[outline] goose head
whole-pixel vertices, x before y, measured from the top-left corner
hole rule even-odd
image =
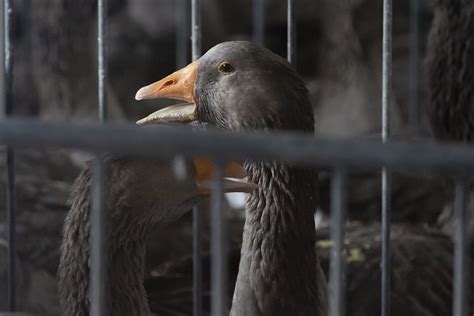
[[[300,131],[312,131],[314,127],[312,108],[307,96],[307,90],[298,74],[287,61],[269,50],[250,42],[234,41],[216,45],[200,58],[187,66],[160,80],[142,88],[136,94],[136,100],[163,98],[169,98],[181,100],[188,103],[167,107],[151,114],[137,123],[141,125],[165,122],[187,122],[198,120],[228,129],[236,130],[251,129],[270,130],[274,129]]]

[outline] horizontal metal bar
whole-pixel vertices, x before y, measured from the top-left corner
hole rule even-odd
[[[386,144],[365,140],[337,140],[319,139],[310,135],[290,133],[236,133],[212,129],[206,131],[194,130],[188,126],[151,126],[147,128],[139,128],[131,124],[107,124],[102,126],[97,124],[54,123],[29,120],[9,119],[0,121],[0,144],[16,147],[58,147],[82,149],[92,152],[106,152],[120,154],[172,157],[178,153],[216,158],[220,160],[242,160],[246,159],[265,160],[275,160],[304,165],[318,165],[336,167],[360,168],[370,170],[377,170],[385,166],[391,170],[422,172],[429,170],[435,170],[441,173],[458,174],[465,176],[474,172],[474,148],[470,146],[453,144],[391,142]]]

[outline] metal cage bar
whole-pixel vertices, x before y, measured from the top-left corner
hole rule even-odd
[[[7,283],[8,301],[8,309],[13,312],[16,311],[16,219],[16,198],[15,175],[15,154],[12,148],[7,145],[6,152],[6,197],[7,219],[8,255]],[[5,113],[5,118],[13,114],[13,50],[11,38],[12,30],[12,4],[10,0],[4,0],[3,3],[3,95],[3,105]]]
[[[197,205],[193,207],[193,254],[193,316],[202,316],[202,295],[203,291],[202,272],[202,233],[203,229],[202,218],[202,213]],[[198,59],[201,55],[201,0],[191,0],[191,43],[192,57],[193,61]]]
[[[106,289],[106,262],[107,258],[105,252],[105,201],[104,197],[105,181],[105,163],[100,154],[95,159],[92,177],[92,201],[90,213],[91,224],[90,233],[90,254],[91,258],[90,285],[90,314],[93,316],[101,316],[107,314]],[[107,7],[107,0],[98,0],[97,7],[97,40],[98,48],[97,55],[98,67],[97,71],[98,79],[98,109],[99,119],[101,123],[105,122],[107,116],[106,107],[106,80],[107,70],[106,47]]]
[[[337,168],[332,175],[331,186],[331,229],[330,233],[333,244],[331,251],[329,286],[330,291],[329,316],[341,316],[345,315],[345,270],[344,247],[345,226],[346,212],[346,186],[347,176],[345,171]]]
[[[409,117],[410,124],[419,131],[420,129],[420,96],[419,92],[420,80],[420,54],[419,25],[420,0],[411,0],[410,3],[409,30],[409,97],[408,101]]]
[[[468,302],[469,302],[469,267],[469,254],[470,250],[469,245],[469,239],[467,225],[469,222],[469,212],[467,208],[468,203],[469,183],[466,179],[461,179],[456,182],[455,197],[455,238],[454,261],[453,268],[454,266],[453,303],[453,315],[460,316],[468,316],[469,310]]]
[[[253,3],[252,10],[252,22],[253,28],[252,33],[252,40],[256,43],[263,46],[265,45],[265,0],[253,0],[252,5]]]
[[[177,0],[175,6],[176,6],[175,13],[176,33],[175,37],[176,41],[176,64],[177,68],[182,68],[188,63],[189,43],[190,26],[189,21],[189,0]]]
[[[382,195],[381,200],[381,207],[382,217],[381,221],[382,231],[382,243],[381,292],[381,316],[390,316],[391,296],[391,263],[390,232],[391,210],[390,194],[391,188],[390,181],[390,175],[385,167],[382,169],[381,188]],[[383,41],[382,64],[382,142],[387,143],[389,139],[390,129],[390,116],[392,84],[392,0],[383,0]]]
[[[287,58],[289,62],[296,66],[296,39],[297,35],[296,18],[296,9],[295,4],[296,6],[295,0],[287,0]]]
[[[191,20],[192,28],[191,33],[192,47],[192,59],[197,60],[201,55],[201,37],[202,39],[201,30],[201,0],[191,0]]]
[[[275,160],[307,166],[320,166],[354,168],[369,170],[378,170],[384,166],[391,170],[425,174],[428,171],[436,171],[442,174],[469,176],[474,175],[474,147],[466,145],[414,142],[391,142],[384,144],[375,141],[353,140],[324,140],[313,136],[284,132],[276,132],[271,134],[234,132],[211,129],[204,131],[194,130],[190,127],[182,126],[155,126],[149,129],[142,129],[133,124],[110,124],[103,126],[96,124],[82,124],[51,122],[41,122],[23,119],[10,119],[0,124],[0,144],[18,147],[40,148],[46,146],[53,148],[75,148],[89,151],[156,157],[172,157],[177,154],[189,156],[203,156],[224,161],[255,160]]]
[[[227,245],[228,241],[227,230],[227,221],[223,201],[223,188],[222,184],[223,168],[221,163],[216,162],[216,167],[214,173],[211,201],[211,266],[212,270],[211,277],[211,315],[216,316],[226,315],[228,313],[227,294]]]
[[[105,249],[105,239],[104,228],[105,224],[104,207],[105,207],[104,192],[105,183],[104,180],[105,166],[102,158],[98,157],[94,160],[93,169],[93,176],[91,196],[92,200],[90,218],[90,258],[91,262],[90,279],[90,315],[95,316],[102,316],[107,314],[106,289],[106,257],[104,253]]]

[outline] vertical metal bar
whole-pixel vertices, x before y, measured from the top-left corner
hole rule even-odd
[[[212,271],[211,278],[211,314],[214,316],[219,316],[228,314],[227,299],[227,237],[227,224],[226,215],[223,208],[223,189],[222,185],[223,169],[221,164],[216,163],[212,188],[211,205],[211,255],[212,253],[211,264]]]
[[[296,66],[296,40],[297,36],[296,17],[296,13],[295,0],[287,0],[287,58],[289,62]]]
[[[106,75],[107,71],[106,52],[106,41],[107,11],[107,0],[98,0],[98,95],[99,117],[100,121],[103,122],[106,120]]]
[[[202,215],[198,206],[194,206],[193,209],[193,316],[202,316],[202,259]],[[195,60],[201,56],[201,4],[200,0],[191,0],[191,31],[192,53],[192,59]]]
[[[390,299],[391,293],[391,260],[390,237],[391,206],[390,197],[391,188],[390,183],[390,176],[386,168],[382,168],[382,195],[381,199],[382,213],[382,253],[381,300],[381,316],[389,316],[391,303]],[[383,0],[383,39],[382,74],[382,140],[384,143],[388,142],[390,131],[389,125],[390,119],[390,110],[392,83],[392,0]]]
[[[467,224],[469,221],[469,213],[467,209],[468,197],[468,183],[465,179],[457,180],[455,194],[455,240],[454,267],[454,278],[453,309],[453,315],[460,316],[468,316],[469,308],[468,304],[469,280],[469,261],[470,256],[469,249],[470,251]]]
[[[410,0],[410,7],[409,30],[409,116],[410,124],[418,130],[420,129],[420,112],[419,95],[420,57],[419,52],[420,48],[419,39],[419,0]]]
[[[193,316],[202,316],[202,259],[201,255],[202,251],[202,216],[198,206],[194,206],[193,209]]]
[[[90,225],[90,260],[91,264],[90,279],[90,315],[95,316],[107,315],[106,288],[106,277],[105,232],[105,205],[104,192],[105,182],[104,178],[106,165],[100,155],[95,160],[94,164],[92,190],[91,194],[92,201],[90,218],[91,220]],[[106,107],[106,75],[107,71],[106,48],[107,0],[98,0],[98,29],[98,34],[97,38],[98,42],[98,106],[99,118],[101,122],[105,121],[107,116]]]
[[[91,196],[92,200],[90,219],[91,230],[90,235],[90,260],[91,264],[90,279],[90,315],[95,316],[99,316],[106,315],[106,295],[105,291],[106,279],[106,257],[104,256],[105,244],[104,228],[105,224],[104,208],[105,204],[104,197],[104,170],[105,166],[102,158],[98,157],[94,160],[93,171],[93,176]]]
[[[7,200],[6,198],[7,209],[8,267],[7,285],[8,297],[8,305],[9,311],[16,312],[16,199],[15,176],[15,155],[12,147],[6,147],[6,164],[7,168],[6,181],[7,185],[6,189]],[[10,0],[3,0],[3,66],[3,105],[5,113],[5,117],[12,115],[13,111],[13,51],[11,39],[12,27],[12,8]]]
[[[176,25],[176,65],[178,69],[184,67],[188,63],[189,41],[189,0],[177,0],[176,3],[175,15]]]
[[[263,46],[265,41],[265,0],[253,0],[253,32],[252,39],[254,42]]]
[[[192,6],[191,10],[192,18],[191,16],[192,30],[192,37],[191,35],[192,43],[192,59],[194,60],[198,59],[201,55],[201,0],[191,0],[191,6]]]
[[[345,262],[343,254],[344,246],[345,225],[346,213],[346,172],[338,168],[332,175],[331,188],[331,239],[333,242],[333,246],[331,250],[330,283],[330,316],[341,316],[345,315]]]

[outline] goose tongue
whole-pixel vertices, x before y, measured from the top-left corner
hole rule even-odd
[[[195,112],[196,108],[195,104],[181,103],[182,104],[173,105],[159,110],[152,113],[146,117],[137,121],[136,124],[141,125],[147,125],[163,123],[188,123],[196,120]]]

